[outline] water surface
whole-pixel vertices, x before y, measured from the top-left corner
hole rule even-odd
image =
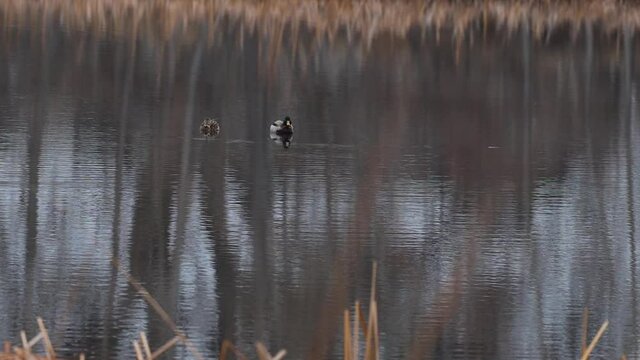
[[[0,339],[18,340],[19,330],[36,333],[35,317],[43,317],[61,354],[88,353],[92,358],[131,359],[137,332],[146,331],[154,348],[174,336],[169,328],[127,281],[126,273],[141,281],[207,358],[215,358],[223,339],[229,339],[248,354],[258,339],[274,351],[286,347],[290,358],[337,358],[340,351],[342,310],[357,299],[368,300],[372,262],[377,261],[382,358],[512,359],[575,358],[579,352],[581,315],[586,306],[591,312],[590,337],[606,318],[611,325],[595,352],[606,357],[638,356],[640,330],[636,224],[639,220],[640,134],[635,33],[603,31],[600,27],[562,28],[541,37],[525,25],[509,31],[498,26],[474,27],[460,37],[452,29],[410,30],[403,36],[383,32],[368,40],[344,29],[322,37],[311,29],[286,27],[268,34],[252,30],[256,25],[220,18],[213,39],[209,22],[201,22],[190,35],[175,29],[154,40],[125,19],[120,28],[102,27],[94,31],[42,8],[23,20],[6,22],[0,29],[0,321]],[[268,124],[285,115],[293,117],[295,133],[289,150],[269,138]],[[201,119],[215,116],[223,126],[220,138],[206,140],[197,132]],[[178,347],[168,358],[190,358],[184,347]]]

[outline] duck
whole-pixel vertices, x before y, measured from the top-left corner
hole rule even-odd
[[[293,133],[293,127],[292,122],[289,116],[285,116],[284,120],[277,120],[272,123],[270,127],[270,131],[271,133],[275,133],[277,135],[292,135]]]
[[[219,122],[212,118],[205,118],[202,123],[200,127],[200,132],[204,135],[210,137],[217,136],[220,134],[221,128]]]

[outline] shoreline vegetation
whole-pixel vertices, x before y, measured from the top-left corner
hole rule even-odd
[[[342,351],[341,355],[343,360],[380,360],[380,332],[378,318],[378,308],[376,296],[377,264],[373,262],[372,271],[368,314],[363,311],[360,303],[357,299],[351,309],[345,308],[343,312],[342,343]],[[162,319],[165,325],[176,335],[153,351],[145,333],[141,332],[138,339],[131,340],[136,360],[148,360],[157,359],[175,346],[185,346],[188,351],[195,359],[204,360],[203,356],[183,331],[179,329],[162,307],[139,282],[127,273],[123,273],[127,278],[129,283],[137,292]],[[38,332],[33,338],[29,339],[25,331],[20,332],[21,346],[14,346],[9,342],[5,341],[0,355],[0,360],[59,360],[42,318],[37,318]],[[604,322],[590,341],[588,341],[588,309],[584,309],[582,319],[580,359],[587,360],[608,328],[609,322]],[[250,358],[229,341],[224,339],[218,352],[219,360],[235,359],[244,360]],[[288,353],[284,348],[272,356],[263,342],[257,342],[254,348],[259,360],[283,360]],[[113,260],[113,265],[118,271],[122,272],[117,261]],[[82,353],[73,359],[85,360],[86,356]],[[39,343],[42,348],[41,354],[35,349]],[[620,359],[627,360],[624,353]]]
[[[364,40],[368,43],[380,36],[406,37],[411,32],[425,33],[446,31],[457,39],[472,36],[472,32],[492,30],[511,33],[523,28],[529,29],[537,40],[548,39],[554,32],[567,30],[574,35],[584,29],[598,27],[608,34],[639,30],[640,26],[640,2],[611,0],[558,1],[528,0],[443,1],[425,0],[398,0],[394,1],[376,0],[271,0],[267,1],[207,0],[163,0],[159,1],[141,0],[49,0],[45,1],[14,0],[0,2],[0,16],[5,28],[44,28],[45,22],[58,22],[61,27],[70,31],[80,31],[107,36],[131,36],[143,38],[147,41],[166,42],[178,35],[185,41],[194,41],[204,30],[211,41],[230,24],[240,25],[240,37],[254,33],[281,38],[286,30],[290,30],[294,38],[301,30],[312,34],[319,40],[324,39],[332,40],[339,34],[346,34],[349,40]]]
[[[373,263],[368,314],[366,319],[358,300],[354,303],[352,316],[349,309],[344,309],[343,328],[343,360],[356,360],[360,358],[359,353],[363,354],[365,360],[379,360],[380,342],[376,294],[377,264]],[[136,291],[160,317],[167,328],[171,329],[175,336],[153,351],[145,333],[141,332],[138,339],[131,340],[136,360],[147,360],[158,359],[165,353],[175,346],[185,346],[188,352],[197,360],[205,359],[188,337],[175,323],[154,297],[135,279],[130,275],[122,270],[117,260],[112,259],[112,265],[121,273],[126,276],[128,282]],[[37,322],[39,332],[29,340],[25,331],[20,332],[20,345],[14,346],[6,340],[0,352],[0,360],[59,360],[42,318],[38,317]],[[218,360],[230,359],[230,354],[236,359],[242,360],[250,358],[229,341],[225,339],[221,345]],[[274,355],[270,354],[266,346],[261,342],[257,342],[254,347],[259,360],[283,360],[288,352],[283,348]],[[73,359],[85,360],[85,354],[81,353]],[[42,344],[42,354],[38,353],[36,346]]]

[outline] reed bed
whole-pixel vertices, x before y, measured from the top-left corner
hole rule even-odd
[[[43,1],[13,0],[0,2],[0,13],[4,26],[32,27],[46,21],[58,22],[63,27],[102,35],[137,36],[150,41],[168,41],[178,32],[183,39],[194,39],[202,30],[202,24],[207,24],[208,37],[213,40],[221,30],[220,24],[226,22],[239,25],[242,33],[256,33],[266,37],[279,37],[286,27],[294,32],[304,28],[319,38],[333,39],[340,33],[346,33],[350,39],[357,38],[369,41],[386,34],[404,38],[413,28],[424,32],[450,29],[455,37],[464,37],[469,30],[485,27],[489,24],[508,31],[515,31],[526,25],[540,39],[557,29],[567,26],[577,31],[586,26],[599,26],[609,32],[628,30],[637,31],[640,27],[640,3],[612,0],[555,1],[525,0],[500,1],[496,0],[474,1],[397,0],[266,0],[262,1],[214,0],[52,0]],[[132,35],[131,23],[135,23],[136,35]]]
[[[344,344],[343,359],[348,360],[357,360],[361,358],[365,360],[379,360],[379,337],[378,316],[376,296],[376,264],[374,263],[372,272],[371,291],[368,317],[366,321],[359,301],[355,302],[352,322],[349,310],[345,309],[343,334]],[[161,306],[136,279],[125,273],[129,283],[148,303],[151,307],[163,320],[166,325],[173,330],[176,335],[153,351],[145,333],[141,332],[138,339],[132,341],[136,360],[151,360],[159,358],[170,349],[180,344],[184,344],[195,359],[204,359],[188,338],[185,333],[180,330]],[[57,360],[57,356],[42,319],[37,318],[39,333],[29,340],[24,330],[20,334],[21,346],[12,346],[9,342],[5,342],[3,349],[0,353],[0,360]],[[260,360],[283,360],[288,353],[285,349],[279,350],[275,355],[271,355],[264,343],[258,342],[255,345],[256,354]],[[232,355],[237,359],[243,360],[248,358],[229,341],[225,340],[222,344],[219,355],[219,360],[226,360]],[[361,346],[360,333],[362,331],[364,344],[363,357],[359,356]],[[42,344],[43,354],[37,353],[35,348],[38,343]],[[112,265],[121,271],[118,262],[114,260]],[[80,354],[77,358],[84,360],[86,355]]]
[[[39,360],[44,359],[51,360],[55,360],[57,357],[44,322],[41,318],[37,318],[39,333],[29,340],[25,331],[21,331],[20,334],[21,344],[14,346],[9,342],[5,342],[3,346],[2,352],[0,352],[0,360]],[[38,353],[36,347],[38,343],[42,344],[42,353]],[[84,355],[82,354],[78,357],[83,360],[84,360]]]
[[[356,299],[353,309],[353,313],[348,309],[344,309],[343,318],[343,347],[342,356],[343,360],[380,360],[380,349],[378,318],[378,311],[376,295],[377,264],[374,262],[372,270],[372,275],[368,314],[368,319],[364,318],[365,311],[363,312],[359,301]],[[236,359],[244,360],[248,358],[229,341],[224,341],[221,347],[219,358],[221,360],[227,360],[232,353]],[[283,348],[275,355],[271,356],[264,344],[258,342],[256,345],[256,352],[260,360],[281,360],[286,356],[287,352]],[[362,338],[359,336],[362,332]]]
[[[380,332],[378,318],[378,308],[376,296],[377,264],[373,263],[370,295],[367,319],[359,301],[356,300],[352,310],[344,309],[342,329],[343,348],[342,355],[342,360],[380,360]],[[175,346],[183,343],[196,359],[204,359],[203,357],[182,331],[178,329],[165,311],[137,280],[126,274],[128,281],[149,304],[152,308],[176,334],[173,338],[160,346],[153,351],[145,333],[141,332],[138,339],[132,342],[135,354],[136,360],[151,360],[160,358],[163,354]],[[21,346],[12,346],[9,342],[5,342],[0,356],[0,360],[54,360],[58,359],[42,318],[37,318],[39,332],[30,341],[24,331],[20,332]],[[588,309],[585,309],[582,320],[580,360],[587,360],[607,330],[609,322],[605,321],[588,344]],[[249,358],[238,349],[229,341],[225,340],[220,347],[219,360],[228,360],[232,354],[235,359],[244,360]],[[259,341],[255,345],[256,354],[259,360],[283,360],[287,354],[286,350],[282,349],[272,356],[266,346]],[[36,346],[39,342],[43,345],[41,353],[36,353]],[[84,354],[80,354],[77,359],[85,360]],[[621,360],[626,360],[626,355],[622,354]],[[114,266],[119,269],[118,264],[114,260]]]

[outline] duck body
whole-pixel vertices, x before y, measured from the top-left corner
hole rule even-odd
[[[215,120],[211,118],[205,118],[200,127],[200,132],[204,135],[210,137],[219,135],[221,130],[220,124]]]
[[[273,134],[279,135],[280,136],[285,135],[289,135],[289,136],[293,134],[293,126],[290,118],[288,116],[283,120],[277,120],[272,123],[270,127],[270,132]]]
[[[291,143],[292,135],[291,133],[287,134],[281,134],[279,135],[274,132],[271,132],[270,137],[275,143],[280,144],[286,149],[290,148]]]

